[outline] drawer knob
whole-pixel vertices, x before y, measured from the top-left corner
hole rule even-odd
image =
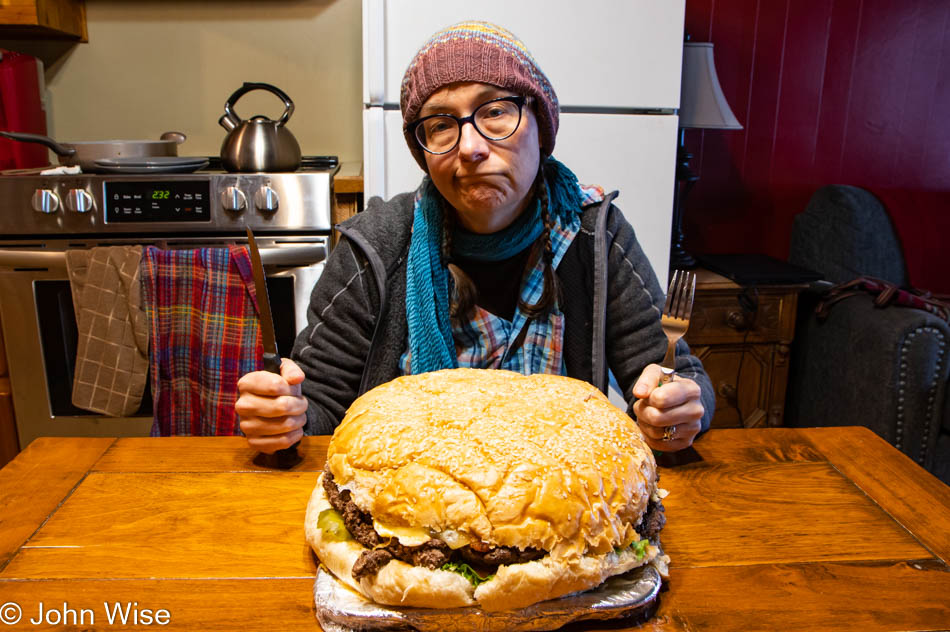
[[[738,331],[743,331],[750,328],[751,324],[751,319],[745,312],[733,310],[727,314],[726,321],[729,326]]]
[[[730,383],[725,382],[721,382],[717,390],[719,396],[724,398],[730,402],[734,402],[736,398],[737,391],[736,386]]]

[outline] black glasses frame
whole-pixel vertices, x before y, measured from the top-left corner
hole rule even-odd
[[[464,124],[471,123],[474,129],[484,138],[491,141],[500,141],[509,138],[519,129],[523,114],[524,105],[530,102],[530,97],[513,95],[492,99],[477,106],[469,116],[460,118],[450,114],[441,113],[428,116],[417,120],[410,124],[409,128],[413,136],[422,149],[428,153],[435,155],[443,155],[455,149],[460,141]],[[518,122],[510,133],[501,137],[491,137],[484,133],[475,122],[475,115],[482,108],[488,105],[502,101],[515,103],[518,107]],[[456,141],[449,149],[439,152],[432,151],[426,147],[418,136],[417,131],[424,122],[436,118],[444,118],[453,120],[457,124],[458,132]]]

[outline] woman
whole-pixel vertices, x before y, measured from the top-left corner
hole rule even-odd
[[[551,157],[559,122],[556,93],[525,47],[508,30],[483,22],[463,22],[436,33],[418,52],[406,72],[400,93],[405,137],[416,160],[428,174],[416,192],[399,195],[390,200],[371,199],[365,211],[339,226],[342,236],[313,291],[307,327],[297,338],[292,361],[284,358],[280,375],[252,372],[241,378],[236,408],[250,446],[267,453],[294,444],[302,434],[330,434],[360,393],[403,374],[463,366],[567,374],[606,389],[608,369],[614,374],[651,447],[665,452],[685,449],[708,424],[715,404],[711,386],[699,362],[681,341],[677,351],[677,378],[659,388],[660,367],[667,343],[659,322],[664,295],[628,223],[599,187],[581,187],[572,172]]]

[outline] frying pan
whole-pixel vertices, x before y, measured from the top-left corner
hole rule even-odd
[[[0,136],[13,140],[43,144],[57,154],[59,164],[65,166],[79,166],[83,172],[97,172],[96,160],[111,158],[168,156],[177,156],[177,146],[185,140],[185,134],[178,132],[167,132],[161,135],[161,140],[119,140],[60,143],[44,135],[15,132],[0,132]]]

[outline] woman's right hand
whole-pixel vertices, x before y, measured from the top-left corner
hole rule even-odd
[[[301,394],[301,384],[305,377],[303,371],[291,360],[282,358],[280,375],[265,371],[257,371],[246,374],[240,378],[237,384],[239,396],[234,406],[240,420],[240,426],[250,446],[261,452],[270,454],[293,445],[301,439],[306,421],[307,401]]]

